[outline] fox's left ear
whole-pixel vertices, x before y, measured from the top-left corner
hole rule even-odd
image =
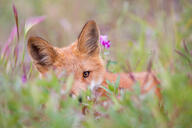
[[[53,64],[54,63],[56,58],[57,58],[57,53],[53,46],[51,45],[45,40],[39,37],[30,37],[28,41],[27,48],[28,46],[28,51],[32,59],[34,64],[38,70],[42,73],[43,73],[49,70],[49,69]]]
[[[84,26],[80,34],[79,34],[77,47],[80,52],[91,56],[95,55],[99,55],[100,50],[98,42],[99,40],[99,30],[95,22],[96,21],[90,20],[92,21],[88,21]]]

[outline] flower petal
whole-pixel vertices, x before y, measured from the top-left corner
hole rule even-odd
[[[9,50],[9,46],[14,39],[15,36],[17,32],[17,28],[15,25],[12,29],[12,30],[9,36],[7,41],[5,43],[2,49],[1,53],[3,54],[7,54],[7,52],[9,52],[8,48]]]
[[[32,17],[26,20],[25,27],[25,36],[29,30],[35,25],[40,23],[45,20],[46,17],[44,16],[40,16],[36,17]]]
[[[100,35],[100,41],[107,41],[108,40],[108,36],[106,35]]]
[[[23,76],[22,74],[22,83],[26,83],[27,81],[27,77],[25,73]]]
[[[17,32],[17,37],[19,40],[19,26],[18,17],[18,13],[16,8],[14,4],[12,6],[15,19],[17,30],[16,28]]]

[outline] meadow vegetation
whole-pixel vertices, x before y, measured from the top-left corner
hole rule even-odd
[[[11,1],[13,0],[1,0],[0,3],[0,128],[20,127],[41,128],[79,127],[92,128],[102,128],[106,127],[113,128],[131,127],[136,128],[167,128],[188,128],[192,127],[192,23],[192,2],[189,0],[102,0],[80,0],[76,1],[68,0],[45,0],[47,1],[33,0],[29,1],[23,0]],[[123,72],[155,71],[159,80],[161,81],[160,87],[163,95],[163,103],[160,107],[156,96],[152,93],[147,94],[144,98],[140,96],[140,86],[137,82],[133,91],[117,91],[118,81],[115,83],[108,82],[109,86],[108,90],[111,101],[102,105],[98,103],[105,99],[102,97],[97,97],[88,90],[81,93],[81,99],[77,98],[70,98],[69,91],[73,81],[73,76],[57,78],[55,74],[51,73],[45,78],[40,78],[38,72],[31,63],[26,47],[28,37],[32,35],[37,35],[47,40],[52,44],[59,47],[65,46],[75,41],[84,23],[93,18],[97,23],[100,29],[102,35],[107,35],[111,43],[110,49],[105,50],[105,58],[107,70],[114,73]],[[66,91],[61,93],[61,87],[64,82],[67,87]],[[121,96],[116,98],[118,92]]]

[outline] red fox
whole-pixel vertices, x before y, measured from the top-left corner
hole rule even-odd
[[[81,90],[86,90],[89,86],[93,88],[101,85],[107,87],[106,79],[114,83],[119,75],[120,77],[119,88],[130,89],[130,91],[135,80],[139,82],[141,86],[141,93],[145,93],[155,87],[155,92],[157,96],[161,99],[160,88],[156,85],[160,84],[153,72],[148,72],[132,73],[134,80],[129,76],[131,75],[127,73],[114,74],[107,72],[104,67],[104,62],[101,57],[100,54],[99,35],[100,37],[99,29],[95,21],[88,21],[84,26],[81,31],[76,41],[70,45],[66,47],[60,48],[55,47],[51,45],[45,40],[39,37],[30,37],[28,41],[28,51],[32,59],[33,63],[39,72],[44,75],[51,69],[55,69],[56,72],[59,73],[65,70],[67,74],[73,74],[75,80],[72,87],[72,94],[77,95],[79,94]]]

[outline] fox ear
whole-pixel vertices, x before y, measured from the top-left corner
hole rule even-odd
[[[84,26],[80,34],[79,34],[77,47],[79,51],[86,54],[91,55],[99,54],[99,50],[100,51],[98,42],[99,38],[99,31],[97,26],[95,22],[96,21],[88,21]]]
[[[52,46],[46,41],[39,37],[30,37],[28,41],[28,46],[27,44],[28,50],[28,51],[33,61],[33,62],[39,71],[42,72],[47,71],[49,67],[53,64],[56,58],[57,54],[53,46]]]

